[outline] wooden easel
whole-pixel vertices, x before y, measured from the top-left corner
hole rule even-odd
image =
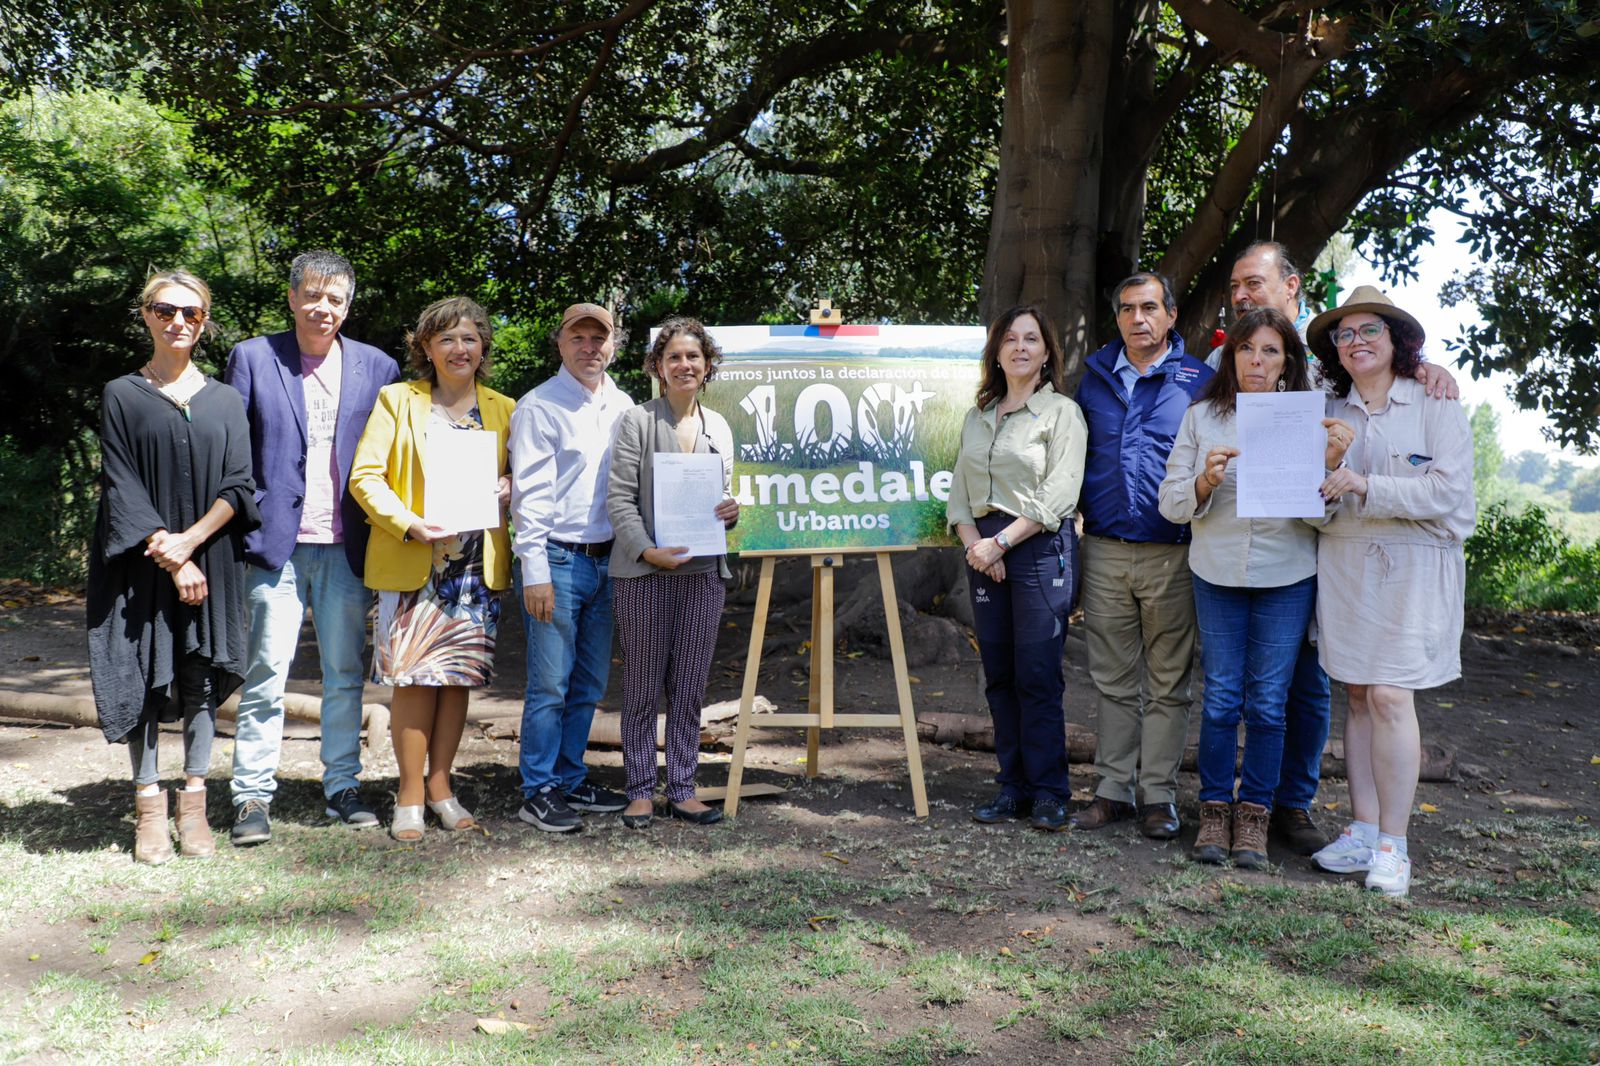
[[[776,562],[779,557],[808,557],[812,571],[812,612],[810,676],[807,713],[762,714],[759,718],[760,727],[794,727],[807,729],[806,777],[817,777],[820,734],[823,729],[900,727],[903,731],[915,814],[926,818],[929,813],[891,563],[891,553],[916,549],[906,548],[804,549],[742,553],[745,558],[761,558],[760,576],[725,803],[726,815],[737,815],[749,731],[755,718],[753,711]],[[899,705],[899,714],[836,714],[834,683],[834,572],[849,554],[875,553],[889,639]]]

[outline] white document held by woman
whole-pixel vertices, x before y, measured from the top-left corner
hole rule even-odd
[[[654,538],[656,547],[687,547],[691,556],[711,556],[727,554],[726,527],[714,511],[725,496],[723,457],[713,453],[676,453],[658,452],[653,455]]]
[[[431,430],[426,441],[424,464],[424,522],[454,532],[463,532],[497,528],[501,523],[501,511],[497,493],[498,473],[498,435],[490,430]]]
[[[1237,515],[1242,518],[1311,518],[1323,516],[1326,507],[1318,489],[1325,477],[1326,430],[1322,427],[1326,399],[1321,392],[1239,393],[1236,399],[1237,438],[1240,454],[1237,460]]]

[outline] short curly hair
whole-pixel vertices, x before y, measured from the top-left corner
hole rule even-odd
[[[701,384],[702,389],[715,377],[716,371],[722,359],[722,353],[704,325],[696,318],[683,316],[666,319],[658,328],[658,332],[645,357],[645,370],[648,375],[664,383],[661,373],[661,363],[669,343],[681,334],[694,337],[698,342],[707,364],[707,372]]]
[[[409,368],[420,378],[437,384],[437,374],[425,347],[438,334],[453,328],[463,320],[471,321],[479,333],[482,341],[482,360],[476,370],[476,379],[487,380],[490,374],[493,327],[485,310],[473,300],[465,297],[451,297],[434,302],[424,309],[414,330],[407,333],[406,340]]]
[[[1425,338],[1421,330],[1400,318],[1379,313],[1378,317],[1382,319],[1389,330],[1393,349],[1391,368],[1396,378],[1413,378],[1424,361],[1421,354]],[[1353,385],[1353,379],[1338,357],[1337,349],[1330,345],[1317,347],[1316,353],[1323,366],[1325,378],[1330,382],[1336,395],[1347,397]]]

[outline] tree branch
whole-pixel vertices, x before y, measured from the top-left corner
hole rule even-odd
[[[700,134],[632,160],[614,162],[608,174],[617,185],[637,184],[657,175],[698,161],[742,134],[778,93],[800,79],[874,55],[889,57],[911,54],[925,59],[962,58],[940,34],[886,30],[830,33],[788,45],[761,68],[745,89],[720,112],[700,126]]]

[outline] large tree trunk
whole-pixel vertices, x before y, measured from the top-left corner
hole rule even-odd
[[[1009,45],[999,169],[980,307],[985,323],[1013,304],[1038,304],[1055,321],[1072,368],[1094,341],[1095,279],[1107,86],[1112,54],[1113,0],[1010,0],[1007,13]]]

